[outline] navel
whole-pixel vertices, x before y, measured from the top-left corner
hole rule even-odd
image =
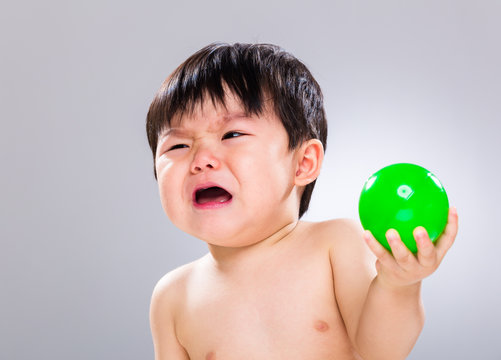
[[[317,320],[314,325],[314,327],[317,331],[322,332],[326,332],[328,329],[329,331],[329,326],[326,321],[321,320]]]
[[[213,351],[211,351],[208,353],[207,354],[205,358],[205,360],[214,360],[216,359],[215,354]]]

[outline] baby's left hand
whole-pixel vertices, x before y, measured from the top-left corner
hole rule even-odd
[[[376,267],[379,279],[387,285],[394,287],[403,287],[415,284],[431,274],[437,269],[445,255],[454,242],[457,233],[458,225],[458,216],[455,208],[450,208],[449,212],[447,225],[443,233],[437,241],[435,246],[431,241],[424,227],[417,227],[414,231],[414,235],[418,249],[417,256],[410,251],[401,240],[397,231],[393,229],[388,230],[386,234],[387,239],[392,251],[393,255],[378,242],[368,230],[364,232],[364,238],[370,249],[377,256]]]

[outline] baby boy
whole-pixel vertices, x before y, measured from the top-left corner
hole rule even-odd
[[[416,257],[404,246],[395,230],[386,233],[393,253],[384,248],[354,220],[338,219],[318,223],[299,221],[307,210],[316,179],[320,173],[327,137],[327,126],[320,87],[303,63],[279,47],[262,44],[211,44],[192,55],[167,78],[151,104],[147,118],[147,134],[154,158],[154,169],[163,208],[174,225],[207,243],[209,252],[203,257],[170,272],[159,281],[153,292],[150,317],[156,360],[250,360],[405,359],[414,345],[423,327],[424,318],[420,292],[422,279],[434,272],[454,240],[457,230],[457,215],[454,207],[450,211],[447,227],[436,245],[432,244],[424,228],[418,226],[414,233],[418,247]]]

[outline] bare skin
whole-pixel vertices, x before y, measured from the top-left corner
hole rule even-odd
[[[359,359],[351,343],[336,300],[333,270],[337,255],[334,250],[336,242],[349,241],[353,225],[346,221],[340,220],[319,224],[302,222],[290,224],[274,239],[268,239],[259,245],[259,249],[249,248],[242,250],[238,260],[233,258],[220,263],[210,254],[169,274],[158,283],[156,291],[158,306],[164,306],[173,322],[175,333],[163,339],[171,342],[168,346],[177,348],[180,359]],[[375,274],[364,269],[362,292],[367,292],[369,284]],[[366,251],[363,255],[370,259],[370,255]],[[337,236],[347,232],[348,236]],[[341,244],[338,248],[347,248]],[[359,247],[365,246],[361,241]],[[163,327],[157,323],[158,329]]]
[[[225,108],[209,102],[175,124],[175,128],[160,139],[156,162],[161,201],[166,214],[176,226],[206,242],[210,252],[201,259],[170,272],[159,281],[152,296],[150,318],[156,360],[272,359],[303,360],[353,359],[378,360],[406,359],[423,328],[424,316],[420,292],[422,280],[434,272],[453,243],[457,232],[457,212],[451,208],[447,227],[435,247],[422,227],[416,229],[417,257],[409,252],[394,230],[387,233],[393,256],[355,222],[343,219],[311,224],[299,221],[297,215],[302,188],[319,176],[324,150],[317,139],[309,140],[293,151],[288,150],[288,137],[278,118],[269,110],[260,116],[244,114],[234,97],[229,96]],[[193,195],[199,184],[223,187],[232,194],[231,201],[210,209],[197,207]]]

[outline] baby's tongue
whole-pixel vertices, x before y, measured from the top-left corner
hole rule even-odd
[[[200,204],[204,204],[210,202],[223,202],[228,201],[231,197],[231,196],[228,192],[221,188],[217,187],[213,187],[200,191],[197,197],[197,202]]]

